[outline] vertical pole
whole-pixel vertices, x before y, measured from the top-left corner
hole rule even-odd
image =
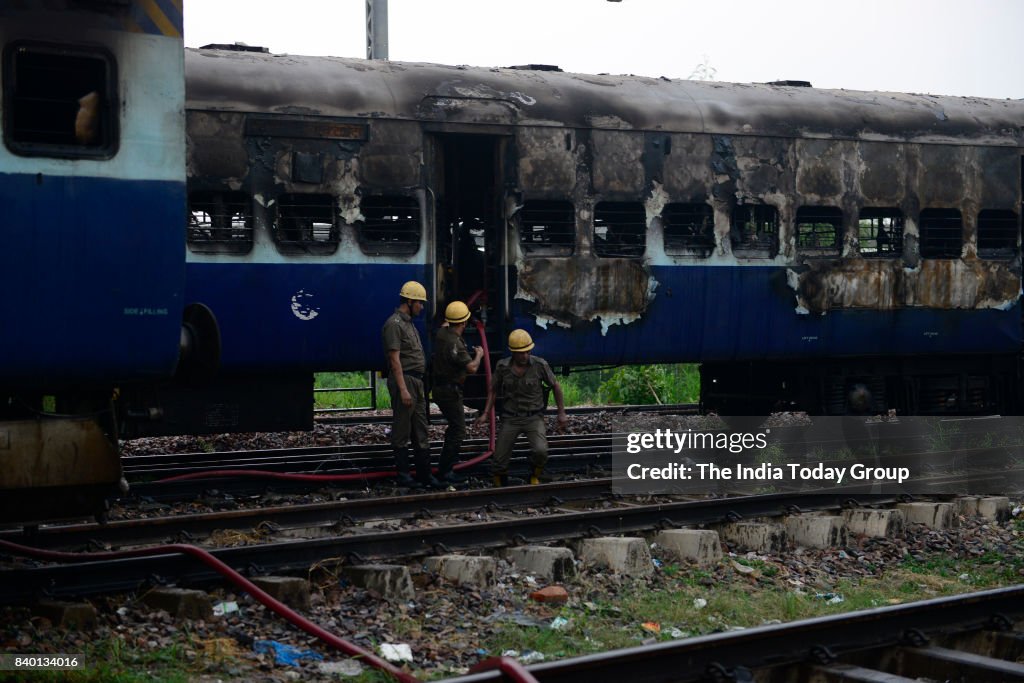
[[[372,410],[377,411],[377,372],[370,370],[370,376],[371,406]]]
[[[367,59],[388,59],[388,0],[366,0],[366,25]]]

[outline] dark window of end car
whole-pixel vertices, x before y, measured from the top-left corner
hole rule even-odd
[[[778,211],[774,206],[762,205],[742,205],[736,207],[731,215],[730,238],[733,254],[742,258],[774,258],[778,251]]]
[[[664,247],[666,254],[706,258],[711,254],[715,246],[714,229],[714,217],[712,207],[706,203],[673,203],[665,206],[661,213],[664,230]]]
[[[116,152],[118,107],[114,58],[106,52],[96,49],[21,43],[8,48],[4,54],[4,138],[9,149],[18,154],[32,156],[77,157],[110,157]]]
[[[574,205],[571,201],[557,200],[527,200],[517,213],[519,228],[520,247],[524,252],[560,256],[567,256],[573,254],[575,243],[576,225]]]
[[[904,218],[902,212],[897,208],[865,208],[860,211],[858,219],[858,236],[860,255],[865,258],[896,258],[902,256],[903,248]]]
[[[1012,258],[1016,252],[1018,241],[1018,215],[1012,210],[983,210],[978,214],[977,231],[977,242],[978,254],[983,258]]]
[[[205,191],[190,193],[187,234],[187,244],[193,252],[210,253],[245,254],[252,250],[253,242],[253,220],[250,196],[242,192],[230,192]]]
[[[340,235],[335,218],[334,199],[331,195],[315,194],[284,194],[277,199],[273,234],[280,250],[286,253],[331,253],[337,249]]]
[[[963,240],[962,231],[962,220],[960,211],[955,209],[923,209],[920,214],[920,254],[921,258],[950,259],[961,257]]]
[[[362,197],[359,208],[363,218],[356,222],[356,236],[362,251],[370,255],[412,255],[419,251],[421,237],[420,214],[419,203],[415,197],[395,195],[371,195]]]
[[[646,212],[643,204],[639,202],[601,202],[596,205],[594,215],[594,243],[595,253],[600,257],[642,257],[646,247],[646,233],[647,227]]]

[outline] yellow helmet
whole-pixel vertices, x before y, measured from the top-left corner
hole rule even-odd
[[[446,321],[451,324],[458,324],[468,321],[471,316],[468,306],[463,301],[453,301],[446,307],[445,314]]]
[[[415,281],[407,281],[402,287],[400,293],[400,297],[404,299],[418,300],[426,302],[427,300],[426,291],[423,285]]]
[[[511,332],[508,339],[508,345],[511,352],[523,352],[532,350],[535,345],[529,333],[522,329],[516,329]]]

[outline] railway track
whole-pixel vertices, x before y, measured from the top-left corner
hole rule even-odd
[[[884,683],[911,683],[922,680],[990,683],[1024,681],[1024,664],[1017,662],[1024,654],[1024,638],[1014,627],[1024,619],[1024,585],[963,595],[699,637],[528,666],[529,673],[542,683],[588,683],[599,680],[637,683],[694,682],[800,681]],[[446,679],[446,683],[495,683],[504,679],[496,671]]]
[[[254,470],[264,472],[351,476],[350,482],[331,482],[329,486],[364,488],[370,482],[359,478],[359,474],[391,469],[393,462],[390,448],[380,444],[134,456],[123,458],[123,468],[134,498],[162,502],[199,498],[212,489],[232,496],[259,495],[269,488],[278,493],[297,492],[328,485],[328,482],[293,481],[223,475],[201,479],[156,483],[161,479],[216,470],[223,472]],[[953,436],[944,436],[945,448],[926,450],[933,434],[904,429],[897,425],[881,425],[886,445],[896,451],[879,456],[875,464],[887,466],[916,465],[916,472],[961,472],[966,480],[970,470],[998,469],[1019,459],[1022,447],[1011,445],[977,445],[985,438],[1017,436],[1011,431],[993,431],[990,422],[983,420],[959,421],[968,426],[967,430]],[[555,475],[586,473],[602,476],[612,471],[612,450],[617,434],[552,435],[549,439],[550,455],[547,471]],[[791,453],[816,453],[815,459],[821,461],[821,453],[861,447],[876,437],[843,435],[823,436],[804,426],[772,428],[771,444]],[[521,441],[513,453],[512,475],[524,475],[528,470],[527,447]],[[486,439],[471,439],[464,444],[462,459],[467,460],[484,453],[488,447]],[[486,465],[481,465],[466,473],[486,475]],[[1011,479],[1004,483],[1011,488],[1024,484],[1023,480]],[[827,464],[850,465],[849,454],[846,460],[823,461]],[[433,450],[441,450],[438,441]]]
[[[611,500],[611,480],[606,478],[530,486],[520,486],[497,489],[473,489],[461,491],[400,496],[372,497],[315,504],[270,506],[221,512],[174,515],[123,520],[103,523],[52,525],[21,531],[0,531],[0,539],[40,548],[70,550],[167,542],[190,542],[215,531],[230,530],[252,530],[269,523],[271,531],[302,529],[343,530],[371,520],[392,519],[403,520],[479,510],[497,512],[532,506],[558,507],[580,501]]]
[[[165,482],[157,481],[163,478],[216,470],[255,470],[285,473],[333,475],[353,475],[391,469],[394,463],[390,448],[382,445],[356,445],[290,449],[136,456],[123,459],[124,474],[130,485],[130,494],[124,502],[143,500],[162,503],[207,497],[212,489],[220,496],[227,494],[234,497],[263,494],[269,490],[282,494],[302,492],[326,486],[363,489],[369,482],[356,478],[349,482],[316,482],[261,478],[222,476]],[[549,436],[549,459],[546,471],[554,477],[574,473],[607,475],[611,468],[612,441],[610,434]],[[529,469],[526,444],[518,444],[514,451],[509,470],[513,477],[525,477]],[[465,461],[486,452],[487,440],[473,439],[464,444],[461,458]],[[481,465],[464,473],[486,477],[486,465]]]
[[[699,413],[699,403],[680,403],[682,404],[598,406],[579,406],[566,408],[566,413],[570,415],[616,414],[649,413],[654,414],[695,415]],[[318,409],[314,411],[316,424],[350,425],[355,424],[389,424],[392,418],[389,411],[385,414],[370,413],[354,414],[340,414],[329,409]],[[438,413],[430,413],[430,424],[445,424],[443,417]],[[555,415],[556,411],[548,408],[546,415]]]
[[[652,504],[577,512],[565,512],[472,524],[458,524],[389,532],[358,533],[211,550],[212,554],[236,570],[252,573],[307,571],[310,566],[328,560],[362,563],[366,561],[416,557],[470,550],[491,550],[508,546],[566,541],[590,536],[611,535],[783,515],[796,511],[791,494],[772,494],[734,498]],[[219,575],[178,555],[111,560],[90,560],[86,554],[82,562],[36,567],[15,567],[0,571],[0,603],[12,604],[43,595],[62,597],[133,590],[150,581],[192,584],[214,581]],[[855,505],[858,493],[875,504],[897,501],[897,496],[870,495],[862,489],[847,488],[799,495],[799,511],[825,510]]]

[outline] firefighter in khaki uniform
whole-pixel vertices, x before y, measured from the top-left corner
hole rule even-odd
[[[442,487],[431,473],[428,431],[426,394],[424,384],[425,358],[419,333],[411,320],[422,312],[426,302],[426,290],[419,282],[409,281],[400,290],[401,303],[385,323],[382,330],[383,345],[389,368],[387,382],[393,413],[391,440],[397,471],[397,480],[400,485],[415,488],[423,486]],[[416,480],[412,479],[409,472],[409,449],[410,437],[416,466]]]
[[[437,477],[440,482],[454,484],[461,483],[466,479],[453,471],[466,433],[463,399],[463,385],[466,375],[477,372],[484,350],[478,346],[471,357],[462,336],[471,316],[468,306],[462,301],[453,301],[446,307],[445,316],[447,326],[441,328],[436,334],[433,355],[433,373],[432,396],[448,423],[440,458]]]
[[[558,409],[558,428],[561,432],[567,423],[562,390],[547,361],[529,354],[535,345],[526,330],[518,329],[510,333],[508,343],[512,356],[499,361],[494,372],[485,410],[477,420],[477,424],[484,424],[497,396],[503,397],[501,423],[492,459],[492,472],[495,486],[508,486],[508,467],[514,443],[520,434],[525,434],[529,443],[532,468],[530,484],[538,484],[548,456],[548,450],[543,413],[547,387],[553,391]]]

